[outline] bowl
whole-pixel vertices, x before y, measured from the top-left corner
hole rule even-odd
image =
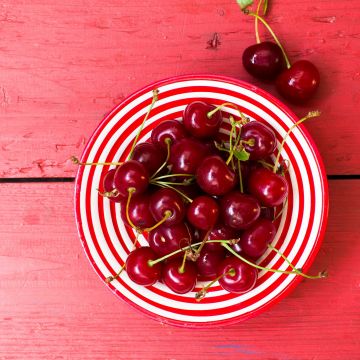
[[[89,139],[80,161],[95,162],[124,161],[129,153],[133,140],[152,100],[152,90],[159,89],[159,97],[139,137],[140,142],[148,140],[152,129],[160,122],[166,119],[180,119],[187,104],[196,100],[202,100],[217,105],[224,103],[234,103],[251,119],[270,124],[280,141],[289,129],[298,119],[284,104],[266,92],[250,84],[228,77],[209,75],[176,76],[151,84],[129,96],[103,119]],[[256,286],[250,291],[241,295],[228,293],[216,283],[201,302],[196,302],[194,295],[201,287],[201,282],[194,291],[185,295],[175,294],[160,282],[150,287],[140,286],[132,282],[124,271],[119,278],[106,285],[114,294],[142,313],[164,323],[186,327],[203,327],[222,326],[245,320],[261,313],[287,295],[301,280],[300,276],[260,271]],[[300,125],[289,136],[281,153],[281,159],[288,159],[291,165],[286,176],[289,183],[289,194],[287,204],[277,224],[278,231],[272,244],[289,258],[295,267],[307,271],[314,260],[320,246],[326,227],[328,208],[328,191],[325,171],[318,150],[304,126]],[[136,233],[123,225],[120,216],[120,205],[100,196],[97,191],[105,174],[113,166],[80,166],[76,177],[75,196],[75,213],[79,236],[88,259],[104,284],[108,276],[116,274],[123,265],[132,248]],[[262,265],[282,270],[291,270],[286,262],[275,252],[269,250],[257,261]],[[225,107],[223,111],[226,118],[229,114],[238,115],[232,107]],[[138,245],[147,245],[147,239],[140,235]],[[228,131],[225,123],[223,131]]]

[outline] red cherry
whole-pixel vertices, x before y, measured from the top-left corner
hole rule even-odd
[[[263,255],[267,249],[267,245],[272,242],[276,234],[276,228],[274,224],[269,220],[260,218],[249,228],[244,231],[240,239],[240,247],[243,252],[247,255],[251,257],[256,259]]]
[[[116,169],[112,169],[108,171],[104,177],[103,182],[103,186],[104,192],[108,193],[112,193],[116,188],[114,182],[114,178],[116,171]],[[117,196],[109,196],[108,198],[112,201],[116,202],[120,202],[124,199],[123,198],[120,194],[115,195]]]
[[[163,149],[167,149],[166,139],[170,139],[172,145],[178,141],[187,136],[184,126],[182,123],[176,120],[167,120],[160,123],[152,130],[151,137],[153,143]]]
[[[186,262],[182,272],[182,259],[175,259],[169,261],[164,265],[162,273],[162,279],[165,284],[169,287],[169,289],[179,294],[184,294],[189,292],[193,290],[196,284],[197,276],[197,272],[195,264],[192,262]]]
[[[228,240],[237,239],[238,235],[236,231],[228,226],[224,226],[226,225],[219,223],[215,225],[211,231],[208,236],[208,240]],[[221,243],[216,243],[206,242],[204,246],[202,251],[226,252],[225,251],[225,250]],[[203,233],[202,238],[207,234]]]
[[[198,168],[196,172],[196,179],[198,184],[202,190],[211,195],[223,195],[233,189],[236,184],[236,180],[235,173],[229,168],[224,160],[219,156],[213,155],[205,158],[201,163]]]
[[[241,230],[246,228],[250,226],[259,218],[260,214],[260,205],[258,201],[253,197],[249,195],[244,194],[238,191],[232,191],[224,196],[221,200],[221,213],[225,224],[237,230]]]
[[[252,171],[249,178],[248,182],[248,186],[249,192],[259,200],[262,205],[271,207],[278,206],[283,203],[286,198],[288,194],[288,184],[286,180],[283,176],[274,173],[270,170],[265,168],[259,168]]]
[[[191,233],[185,223],[181,223],[176,225],[171,226],[161,225],[155,229],[149,232],[149,243],[150,247],[154,250],[159,257],[169,254],[179,249],[187,246],[191,244],[192,240]],[[173,256],[183,256],[183,254],[181,253]]]
[[[295,103],[303,103],[310,99],[314,94],[319,86],[320,80],[320,75],[318,69],[310,62],[306,60],[301,60],[294,63],[290,68],[283,71],[276,80],[276,86],[279,93],[288,100]]]
[[[135,189],[134,194],[138,195],[144,192],[147,188],[149,184],[149,177],[148,173],[146,169],[142,164],[137,161],[133,160],[129,160],[120,165],[116,171],[114,178],[114,184],[120,195],[127,198],[129,194],[129,189]]]
[[[138,161],[138,162],[142,163],[147,170],[150,176],[155,173],[164,162],[166,155],[160,148],[152,143],[145,142],[136,145],[133,151],[132,160]]]
[[[204,102],[197,101],[191,103],[185,108],[183,116],[184,124],[187,131],[193,136],[197,138],[207,138],[214,137],[218,133],[220,126],[222,122],[222,118],[221,111],[216,112],[210,116],[208,116],[209,112],[210,112],[216,108],[215,106],[208,104]]]
[[[242,126],[241,131],[241,140],[248,142],[244,144],[246,151],[250,153],[250,160],[257,160],[264,159],[269,156],[273,153],[276,147],[276,137],[274,131],[269,127],[257,121],[252,121]]]
[[[255,77],[264,80],[271,80],[275,79],[278,74],[284,69],[285,65],[284,57],[282,53],[281,48],[276,44],[269,41],[265,41],[258,44],[253,45],[245,49],[242,57],[243,65],[248,72]]]
[[[237,293],[241,294],[249,291],[255,286],[257,279],[258,273],[256,269],[234,256],[230,256],[223,261],[218,268],[218,276],[222,276],[219,280],[219,284],[226,290],[233,293]]]
[[[130,279],[137,284],[145,286],[149,286],[153,284],[160,279],[161,275],[161,271],[162,265],[160,263],[150,266],[149,261],[157,258],[153,250],[148,247],[141,247],[132,251],[127,258],[126,263],[126,271]]]
[[[203,277],[207,279],[212,279],[216,277],[217,275],[217,269],[220,264],[224,259],[225,255],[223,251],[219,252],[211,251],[207,251],[203,249],[202,250],[199,257],[196,262],[198,273],[201,277]]]
[[[212,198],[208,196],[203,195],[193,199],[192,203],[188,207],[186,216],[189,222],[195,227],[199,229],[206,230],[211,229],[216,223],[218,219],[219,213],[219,207],[216,201]]]
[[[163,219],[167,211],[171,213],[170,217],[166,219],[164,223],[168,226],[178,224],[182,221],[185,215],[185,206],[181,196],[175,191],[171,189],[166,188],[162,188],[153,193],[150,199],[149,208],[152,214],[156,221],[159,221]]]

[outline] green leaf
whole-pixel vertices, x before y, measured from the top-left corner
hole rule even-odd
[[[240,6],[241,10],[245,10],[248,7],[253,4],[253,0],[237,0],[238,5]]]
[[[234,151],[233,153],[236,158],[241,161],[245,161],[249,160],[250,154],[251,153],[248,153],[245,149],[239,150],[234,149]]]

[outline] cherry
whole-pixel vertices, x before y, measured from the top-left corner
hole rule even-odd
[[[261,207],[261,212],[260,217],[273,221],[275,216],[275,213],[274,208],[270,207]]]
[[[265,168],[258,168],[251,172],[248,183],[249,192],[259,200],[262,205],[271,207],[278,206],[283,203],[286,198],[288,194],[288,184],[286,180],[283,176],[276,174],[270,170]]]
[[[170,143],[173,144],[182,139],[187,137],[186,131],[182,123],[176,120],[167,120],[160,123],[152,130],[151,137],[152,142],[156,145],[163,149],[167,149],[166,139],[170,139]]]
[[[219,207],[216,201],[212,198],[208,196],[203,195],[193,199],[192,203],[188,206],[186,215],[189,222],[195,227],[202,230],[207,230],[212,228],[216,223],[218,219],[219,215]]]
[[[147,286],[153,285],[157,281],[161,278],[161,271],[162,265],[159,263],[152,265],[149,264],[149,261],[156,259],[156,255],[154,251],[149,247],[141,247],[134,250],[128,255],[126,262],[126,271],[130,279],[137,284]]]
[[[254,287],[257,280],[258,273],[256,269],[234,256],[230,256],[221,263],[218,268],[218,276],[222,276],[219,280],[219,284],[226,290],[230,292],[239,294],[244,293],[250,291]]]
[[[179,224],[183,219],[185,215],[185,206],[181,196],[175,191],[171,189],[167,188],[161,188],[151,195],[149,206],[149,209],[156,221],[159,221],[165,218],[167,211],[169,216],[164,223],[170,226],[171,225]]]
[[[149,209],[150,195],[146,193],[141,195],[133,197],[129,203],[128,210],[128,215],[132,224],[132,225],[128,221],[126,213],[126,207],[127,201],[123,200],[121,204],[121,218],[125,224],[131,226],[133,225],[138,228],[143,229],[148,228],[153,226],[156,222]]]
[[[243,53],[242,60],[244,68],[253,76],[262,80],[274,80],[277,76],[285,67],[284,57],[281,49],[276,43],[269,41],[264,41],[246,48]]]
[[[232,228],[239,230],[245,229],[251,225],[257,220],[260,215],[260,206],[258,200],[253,197],[249,195],[243,194],[238,191],[232,191],[224,196],[221,200],[221,211],[224,223]]]
[[[128,197],[129,193],[129,190],[133,190],[133,193],[138,195],[144,192],[147,188],[149,184],[149,176],[147,171],[143,164],[134,160],[130,160],[125,162],[120,166],[118,168],[114,176],[114,184],[116,188],[119,192],[122,197]]]
[[[175,259],[169,261],[164,265],[162,273],[162,281],[174,292],[180,294],[184,294],[189,292],[193,290],[196,284],[197,276],[197,272],[195,264],[192,262],[187,262],[183,265],[181,259]]]
[[[236,177],[234,172],[229,168],[224,160],[220,156],[212,155],[205,158],[201,163],[198,168],[196,172],[196,179],[198,184],[202,190],[211,195],[223,195],[233,189],[236,184]]]
[[[209,151],[207,147],[201,142],[195,139],[186,138],[179,141],[172,146],[170,155],[169,164],[171,165],[172,173],[181,174],[195,174],[196,170],[204,158],[208,155]]]
[[[283,71],[276,80],[276,88],[281,95],[288,100],[295,103],[303,103],[310,99],[314,94],[319,86],[320,80],[320,75],[318,69],[310,62],[306,60],[301,60],[294,63],[290,68]]]
[[[216,107],[212,105],[200,101],[196,101],[191,103],[185,108],[183,116],[184,125],[187,131],[194,137],[203,139],[204,138],[214,137],[218,133],[220,126],[222,122],[222,117],[220,109],[214,113],[210,114]]]
[[[114,182],[114,178],[116,171],[116,169],[112,169],[108,171],[104,177],[103,181],[103,185],[104,193],[100,194],[108,198],[112,201],[117,202],[119,202],[123,200],[123,198],[119,193],[115,186]]]
[[[225,256],[224,252],[207,251],[203,249],[201,252],[199,257],[196,262],[197,269],[200,276],[205,278],[208,279],[215,278],[217,274],[217,269],[220,263],[224,260]]]
[[[208,240],[228,240],[237,239],[238,235],[236,231],[228,226],[226,226],[222,223],[218,223],[213,227],[211,231],[208,235]],[[211,251],[223,253],[225,250],[221,244],[222,243],[210,242],[206,242],[203,248],[203,251]],[[206,235],[204,233],[202,237]]]
[[[241,140],[244,141],[244,147],[246,151],[250,153],[250,160],[257,160],[264,159],[273,153],[276,147],[276,138],[275,134],[273,130],[267,126],[257,121],[252,121],[242,126],[241,131]]]
[[[155,251],[158,256],[163,256],[171,253],[179,249],[187,246],[191,244],[192,240],[191,232],[185,223],[181,223],[172,226],[168,226],[164,224],[149,232],[149,237],[148,241],[151,248]],[[183,254],[177,254],[176,257]]]
[[[240,239],[240,247],[243,253],[253,258],[258,258],[264,254],[268,247],[268,244],[272,242],[275,236],[276,232],[276,228],[272,221],[265,219],[260,218],[249,228],[244,231]]]
[[[150,176],[158,170],[165,160],[165,153],[157,146],[152,143],[145,142],[136,145],[133,151],[132,159],[142,163],[147,170]]]

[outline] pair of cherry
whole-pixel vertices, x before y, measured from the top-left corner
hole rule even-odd
[[[314,64],[306,60],[301,60],[297,61],[291,65],[285,52],[281,44],[273,31],[264,19],[256,13],[249,12],[247,9],[243,9],[244,12],[255,17],[256,25],[259,19],[264,24],[274,38],[275,42],[269,41],[265,41],[261,42],[258,34],[257,25],[256,32],[257,43],[245,49],[242,58],[243,65],[248,72],[253,76],[261,80],[270,81],[275,80],[276,87],[278,91],[283,97],[292,102],[297,104],[301,104],[309,100],[315,93],[319,86],[320,80],[320,75],[318,70]]]

